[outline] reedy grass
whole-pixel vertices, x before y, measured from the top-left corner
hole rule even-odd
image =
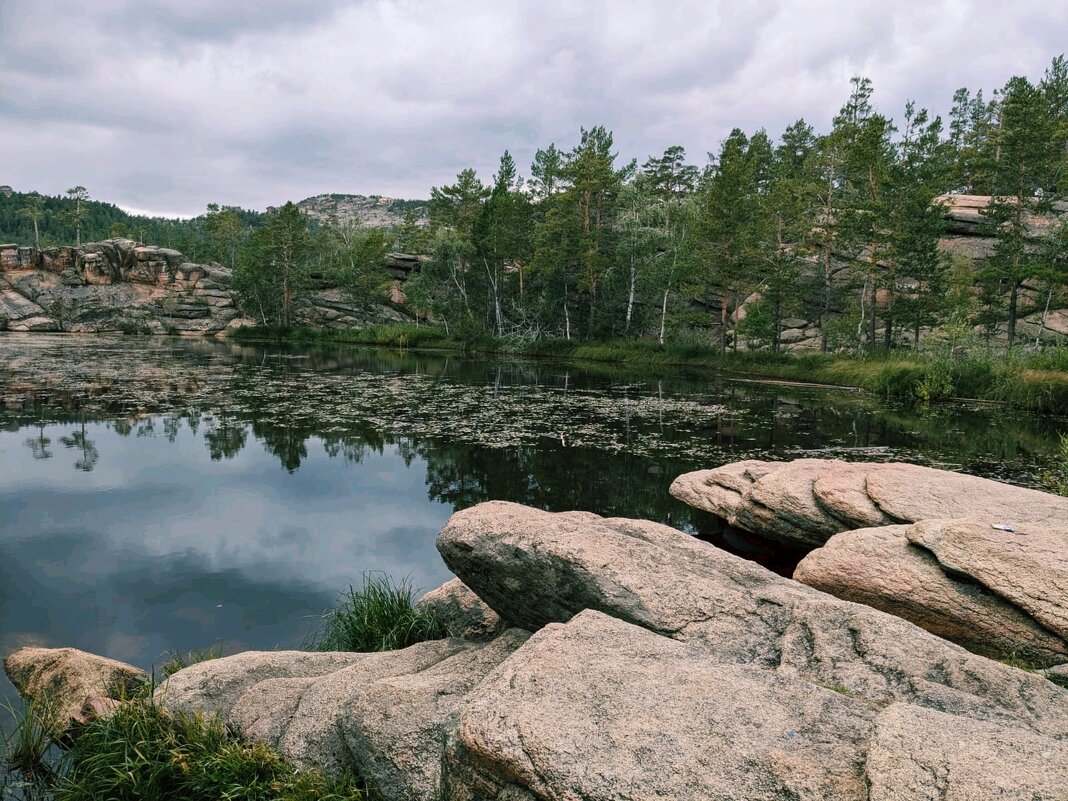
[[[432,612],[414,607],[413,600],[416,590],[407,578],[397,582],[384,574],[365,573],[361,589],[351,586],[339,595],[337,606],[322,616],[319,630],[305,642],[306,649],[321,651],[350,651],[363,652],[396,650],[422,641],[440,639],[450,635],[447,628]]]
[[[56,743],[62,733],[56,705],[46,698],[38,701],[24,701],[21,706],[15,706],[6,701],[0,704],[14,722],[14,728],[0,739],[0,759],[2,763],[3,774],[0,778],[0,798],[42,799],[59,776],[56,755]]]

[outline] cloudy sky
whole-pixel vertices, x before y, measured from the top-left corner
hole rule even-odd
[[[580,126],[603,124],[614,130],[621,156],[641,159],[677,142],[701,163],[733,126],[777,132],[801,115],[821,129],[843,102],[852,73],[873,78],[878,108],[896,116],[908,97],[943,113],[958,86],[991,90],[1016,73],[1038,79],[1051,58],[1068,48],[1068,9],[1061,0],[825,0],[538,2],[481,0],[0,0],[0,183],[55,194],[75,184],[126,208],[170,215],[199,213],[209,201],[259,208],[328,191],[421,198],[469,165],[490,176],[500,152],[508,148],[524,166],[538,146],[574,144]]]

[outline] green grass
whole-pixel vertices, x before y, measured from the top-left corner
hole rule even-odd
[[[95,721],[81,731],[64,757],[65,772],[54,788],[54,801],[165,801],[171,799],[188,801],[355,801],[364,797],[354,779],[330,779],[315,771],[299,771],[266,746],[241,740],[220,723],[200,716],[168,715],[148,698],[127,701],[108,719]]]
[[[56,765],[55,743],[62,733],[55,705],[46,700],[24,702],[19,708],[4,702],[2,706],[14,723],[14,728],[0,739],[0,797],[7,798],[21,797],[27,799],[42,797],[58,776]]]
[[[202,650],[192,650],[185,652],[175,650],[168,652],[168,659],[160,668],[164,678],[168,678],[180,670],[191,665],[206,661],[220,658],[221,650],[217,646]]]
[[[367,573],[360,589],[350,586],[348,590],[340,594],[337,607],[323,614],[319,630],[304,644],[309,650],[365,652],[395,650],[423,641],[445,638],[449,633],[447,628],[432,612],[414,609],[413,600],[416,590],[406,579],[396,582],[383,574]]]
[[[641,340],[602,342],[547,340],[524,342],[486,337],[463,340],[447,335],[443,329],[424,325],[405,324],[344,331],[304,328],[287,330],[247,329],[236,334],[243,341],[285,340],[289,342],[362,345],[420,350],[456,350],[471,353],[501,353],[531,358],[612,363],[638,366],[683,367],[758,378],[862,388],[876,394],[924,403],[955,399],[985,400],[1037,411],[1068,415],[1068,347],[1051,348],[1031,354],[1006,353],[980,347],[960,353],[947,351],[906,351],[857,356],[813,353],[723,352],[705,345],[667,345]]]

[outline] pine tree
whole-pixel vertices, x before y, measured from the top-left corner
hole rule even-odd
[[[86,204],[90,197],[86,188],[80,185],[71,188],[66,191],[67,198],[73,202],[73,206],[63,213],[64,218],[76,228],[76,246],[81,247],[81,238],[82,226],[87,218],[89,210]]]
[[[47,213],[44,207],[44,198],[37,193],[32,193],[26,199],[26,205],[16,212],[20,216],[27,218],[32,221],[34,232],[34,246],[39,249],[41,248],[40,229],[40,224],[46,217]]]

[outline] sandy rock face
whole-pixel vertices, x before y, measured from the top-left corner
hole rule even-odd
[[[352,772],[364,778],[387,799],[439,799],[442,744],[456,721],[458,704],[485,675],[525,641],[527,633],[511,629],[486,644],[453,639],[420,643],[396,652],[363,653],[250,652],[194,665],[177,672],[157,689],[156,697],[168,710],[216,714],[242,734],[272,746],[299,767],[313,766],[331,773]]]
[[[1035,735],[1031,731],[958,718],[932,710],[895,703],[879,714],[865,768],[865,775],[870,785],[869,801],[910,801],[922,799],[943,799],[947,801],[974,801],[978,799],[1011,799],[1015,801],[1064,798],[1068,782],[1068,741]]]
[[[447,626],[454,635],[468,639],[485,639],[497,634],[501,630],[502,622],[499,616],[473,592],[458,579],[452,579],[440,587],[425,594],[416,605],[416,609],[425,609],[430,611]]]
[[[4,659],[4,671],[19,692],[25,699],[56,702],[57,720],[61,723],[84,724],[113,708],[118,699],[132,696],[147,676],[144,671],[124,663],[71,648],[50,648],[26,647],[14,651]]]
[[[987,517],[991,522],[1056,524],[1068,520],[1068,499],[987,479],[910,464],[847,463],[836,460],[803,459],[788,463],[746,461],[679,476],[670,488],[671,494],[684,502],[725,519],[743,529],[775,539],[818,547],[840,531],[875,526],[964,517]]]
[[[754,666],[722,664],[710,653],[597,612],[584,611],[567,623],[548,625],[492,673],[463,706],[458,737],[446,758],[446,798],[462,800],[509,797],[505,793],[519,789],[538,799],[577,799],[666,798],[697,801],[714,798],[751,799],[864,799],[863,754],[877,710],[862,701]]]
[[[835,687],[876,704],[902,701],[979,719],[1010,721],[1056,737],[1068,735],[1068,694],[1044,679],[970,653],[896,617],[819,592],[659,524],[646,521],[607,519],[584,513],[553,514],[509,503],[489,502],[454,514],[439,537],[438,547],[449,567],[504,619],[533,630],[551,622],[564,622],[585,609],[592,609],[706,650],[721,662],[752,665],[811,682]]]
[[[844,599],[862,603],[910,621],[935,634],[978,653],[995,658],[1019,657],[1040,666],[1068,662],[1068,643],[1063,635],[1057,634],[1014,603],[974,580],[960,580],[960,572],[946,573],[933,553],[910,542],[913,530],[926,524],[900,525],[855,530],[838,534],[801,561],[794,573],[795,580]],[[1003,543],[1012,536],[997,532]],[[1031,577],[1021,575],[1021,581],[1030,581]],[[981,524],[984,534],[990,525]]]

